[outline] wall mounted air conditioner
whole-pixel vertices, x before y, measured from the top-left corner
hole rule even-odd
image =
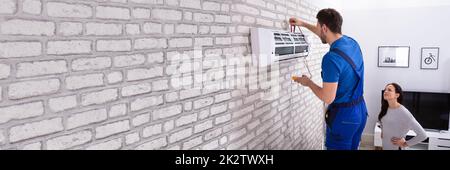
[[[251,41],[253,57],[253,63],[258,63],[260,67],[265,67],[280,61],[298,58],[301,57],[307,57],[309,53],[309,45],[304,34],[300,33],[294,33],[286,31],[278,30],[274,30],[262,28],[251,28]]]

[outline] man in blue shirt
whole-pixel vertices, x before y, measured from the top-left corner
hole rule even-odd
[[[310,88],[316,96],[329,105],[325,116],[327,125],[325,146],[331,150],[354,150],[358,149],[361,138],[367,119],[367,110],[363,95],[364,69],[363,56],[359,44],[353,39],[347,36],[343,35],[341,29],[343,21],[342,17],[335,9],[323,9],[316,15],[318,20],[317,25],[313,25],[296,18],[291,18],[289,21],[291,25],[305,27],[320,37],[322,43],[330,45],[330,51],[323,57],[322,64],[322,72],[323,86],[321,87],[316,84],[306,76],[292,78],[297,82]]]

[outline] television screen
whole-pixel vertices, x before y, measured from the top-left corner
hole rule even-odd
[[[449,130],[450,104],[450,94],[444,93],[436,93],[414,92],[404,92],[403,104],[413,115],[416,119],[422,126],[422,127],[426,129],[439,130]]]

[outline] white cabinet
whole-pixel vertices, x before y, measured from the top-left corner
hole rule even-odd
[[[375,128],[374,139],[374,146],[377,147],[382,147],[382,143],[381,132],[381,128],[377,127],[379,126],[378,122]]]
[[[426,131],[428,137],[428,141],[427,142],[423,142],[414,146],[412,146],[405,149],[409,150],[450,150],[450,133],[446,132],[445,132]],[[381,130],[382,129],[378,127],[378,122],[375,128],[374,139],[374,143],[375,147],[382,147]],[[408,136],[413,136],[417,135],[412,131],[409,131],[407,135]]]
[[[430,150],[450,150],[450,139],[448,138],[444,138],[430,137],[429,144],[428,150],[429,149]]]

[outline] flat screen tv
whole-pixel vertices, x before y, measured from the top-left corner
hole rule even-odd
[[[450,93],[438,93],[424,92],[404,91],[403,104],[413,115],[418,122],[419,122],[424,129],[430,130],[434,130],[441,131],[439,130],[449,131],[450,106]]]

